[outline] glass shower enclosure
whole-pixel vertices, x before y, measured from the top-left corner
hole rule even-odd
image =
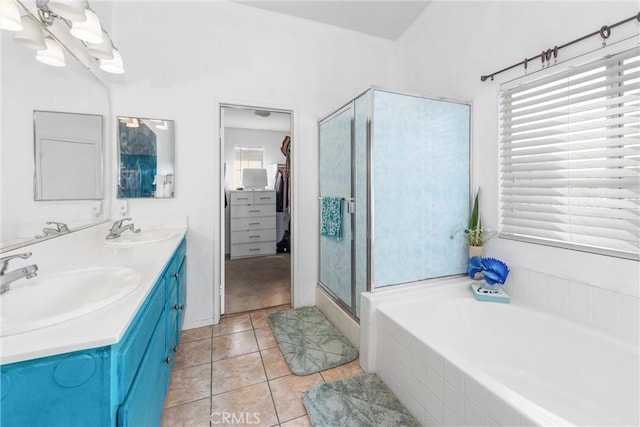
[[[321,234],[319,284],[343,309],[356,319],[360,317],[360,294],[365,291],[375,291],[386,287],[416,282],[426,279],[466,273],[467,250],[464,240],[458,231],[468,222],[470,199],[470,105],[461,103],[370,89],[319,122],[319,172],[320,216],[322,225],[322,209],[326,198],[340,199],[341,212],[339,219],[341,231],[339,240]]]

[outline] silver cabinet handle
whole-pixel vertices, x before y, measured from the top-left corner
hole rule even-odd
[[[249,251],[260,251],[260,248],[250,248]]]
[[[250,210],[247,212],[252,213],[257,213],[261,211],[259,210]]]
[[[260,225],[260,222],[255,222],[254,223],[250,223],[247,225]]]
[[[179,304],[175,304],[173,308],[176,310],[179,310],[180,308]]]
[[[259,235],[256,235],[252,236],[247,236],[250,238],[258,238],[261,236]]]
[[[167,356],[165,360],[165,363],[169,364],[170,363],[172,359],[171,360],[171,356]]]

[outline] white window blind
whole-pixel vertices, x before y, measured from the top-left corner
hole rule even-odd
[[[501,236],[516,239],[635,259],[639,259],[640,223],[640,72],[639,49],[627,51],[502,91],[500,97]]]
[[[252,147],[234,146],[234,184],[235,188],[242,186],[242,172],[244,168],[263,168],[264,151],[264,147]]]

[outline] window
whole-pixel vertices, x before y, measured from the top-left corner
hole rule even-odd
[[[234,188],[242,187],[242,172],[244,168],[263,168],[264,151],[264,147],[250,147],[234,146]]]
[[[640,223],[640,58],[637,48],[501,91],[500,100],[501,237],[509,238],[635,259],[639,259]]]

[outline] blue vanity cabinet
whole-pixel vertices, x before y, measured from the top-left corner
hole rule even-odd
[[[171,369],[172,369],[178,349],[179,340],[186,302],[186,241],[183,241],[176,251],[174,257],[168,265],[163,275],[164,279],[167,284],[166,289],[167,294],[166,303],[166,308],[167,314],[166,319],[167,333],[166,342],[167,353],[166,357]],[[168,378],[164,388],[168,388]]]
[[[140,308],[120,341],[112,345],[4,365],[0,366],[0,423],[1,427],[70,426],[160,426],[165,397],[179,339],[186,283],[185,239],[181,243]]]

